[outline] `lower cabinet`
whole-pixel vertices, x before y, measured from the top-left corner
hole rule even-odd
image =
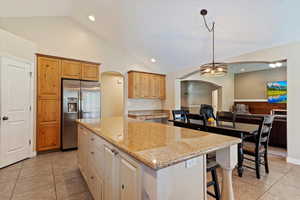
[[[134,161],[125,154],[112,146],[101,138],[83,127],[79,125],[78,132],[78,163],[80,170],[88,185],[89,189],[95,200],[141,200],[141,191],[140,187],[141,171],[139,164]]]

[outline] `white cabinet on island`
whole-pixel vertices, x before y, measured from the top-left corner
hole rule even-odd
[[[226,136],[160,124],[133,120],[123,117],[111,117],[113,118],[93,119],[86,119],[78,120],[78,164],[81,171],[95,200],[180,200],[184,199],[195,200],[206,199],[206,154],[216,151],[217,155],[217,161],[223,169],[222,200],[234,200],[232,185],[232,170],[235,166],[237,162],[237,144],[241,142],[239,139]]]

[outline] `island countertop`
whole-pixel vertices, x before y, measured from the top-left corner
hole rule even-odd
[[[240,143],[242,141],[237,138],[200,131],[177,127],[156,123],[133,120],[126,117],[109,117],[111,118],[95,119],[80,119],[76,122],[88,129],[105,140],[147,166],[155,170],[167,167],[201,155],[207,154],[216,150]]]

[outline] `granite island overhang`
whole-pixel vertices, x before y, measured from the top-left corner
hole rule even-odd
[[[159,200],[172,199],[179,199],[183,197],[192,199],[206,198],[206,154],[216,151],[217,157],[217,161],[223,169],[222,199],[234,199],[232,188],[232,170],[235,166],[237,162],[237,144],[242,141],[237,138],[214,134],[206,132],[177,127],[156,123],[146,122],[133,120],[126,117],[110,117],[112,118],[94,119],[85,119],[77,120],[79,127],[78,131],[79,143],[79,157],[85,155],[89,157],[88,151],[93,148],[92,145],[97,145],[100,152],[97,158],[100,162],[94,164],[103,165],[98,167],[99,169],[99,179],[105,186],[105,182],[116,182],[115,184],[120,186],[120,191],[114,191],[112,195],[118,195],[114,198],[118,199],[123,195],[134,195],[138,199],[155,199]],[[132,178],[136,179],[136,186],[126,186],[132,188],[125,193],[126,173],[122,175],[122,170],[126,171],[124,166],[130,166],[129,169],[135,168],[136,174],[132,174]],[[105,157],[105,151],[109,152],[117,157],[113,158],[115,163],[109,165],[110,169],[106,166],[108,155]],[[119,175],[113,180],[107,180],[107,171]],[[98,140],[99,142],[95,144],[91,142],[87,144],[85,149],[83,142],[90,141]],[[83,139],[82,130],[88,133],[87,140]],[[83,170],[82,163],[79,158],[79,166],[82,172],[88,170]],[[103,193],[109,193],[108,188],[104,187]],[[135,194],[127,194],[129,191],[139,191]],[[112,172],[111,165],[114,165],[116,171]],[[193,184],[195,188],[191,189],[189,184]],[[96,154],[92,151],[93,157]],[[123,164],[127,161],[127,165]],[[94,159],[87,159],[87,161]]]

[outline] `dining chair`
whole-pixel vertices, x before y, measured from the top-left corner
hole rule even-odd
[[[173,120],[181,120],[185,121],[187,120],[186,115],[190,112],[187,110],[172,110]]]
[[[207,188],[211,187],[212,185],[214,188],[214,193],[213,193],[208,190],[207,189],[207,194],[213,197],[217,200],[220,200],[221,196],[219,182],[218,183],[217,169],[219,166],[215,160],[216,159],[207,158],[207,162],[206,167],[208,173],[211,173],[211,181],[208,181],[207,184]]]
[[[217,125],[221,124],[219,123],[223,121],[224,122],[228,122],[232,123],[232,126],[235,127],[236,115],[236,113],[235,112],[223,111],[218,111],[217,114],[216,119]]]
[[[190,124],[191,122],[191,120],[197,120],[201,122],[203,126],[200,128],[195,128],[198,130],[204,131],[208,130],[206,128],[206,119],[203,115],[195,114],[188,113],[186,116],[187,118],[187,123]]]
[[[216,118],[214,114],[214,110],[212,106],[210,105],[205,104],[201,104],[200,111],[200,115],[203,115],[206,119],[207,120],[210,118],[214,118],[212,119],[216,120]]]
[[[269,116],[264,116],[257,133],[252,136],[247,137],[247,140],[243,142],[243,149],[244,155],[246,155],[254,157],[254,160],[250,158],[244,157],[244,159],[255,163],[255,168],[248,166],[243,164],[245,167],[256,170],[256,176],[259,180],[260,178],[260,165],[264,165],[266,173],[268,174],[269,172],[268,157],[268,147],[269,139],[274,119],[274,115],[267,115]],[[248,140],[253,140],[255,142],[249,142]],[[263,163],[261,160],[262,156],[264,159]]]

